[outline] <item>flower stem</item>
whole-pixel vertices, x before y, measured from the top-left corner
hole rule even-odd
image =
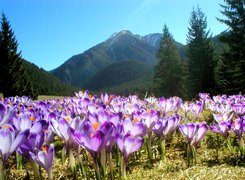
[[[0,176],[0,180],[5,180],[6,174],[5,168],[5,164],[2,158],[1,157],[0,167],[1,171],[0,172],[1,173]]]
[[[67,149],[66,146],[63,146],[61,153],[61,156],[62,164],[64,164],[66,159],[66,153]]]
[[[188,167],[190,167],[191,153],[191,146],[188,142],[187,147],[187,163]]]
[[[146,143],[147,145],[148,157],[151,164],[153,161],[153,156],[151,146],[151,142],[152,138],[151,133],[150,131],[148,134],[147,142]]]
[[[22,169],[22,162],[23,158],[16,150],[16,157],[17,169],[20,170]]]
[[[123,157],[122,156],[121,163],[121,174],[123,179],[126,179],[126,159]]]
[[[105,148],[103,148],[100,153],[100,162],[102,170],[102,175],[104,179],[106,176],[106,152]]]
[[[161,158],[163,162],[165,160],[166,148],[166,141],[164,137],[160,140],[160,148]]]
[[[73,179],[76,179],[77,177],[76,166],[74,156],[72,152],[72,149],[70,148],[68,149],[69,157],[70,167],[72,171]]]
[[[94,158],[94,165],[96,178],[97,180],[101,180],[101,178],[99,166],[99,157],[98,159],[97,154]]]
[[[86,172],[83,160],[83,158],[80,158],[80,150],[81,150],[79,145],[76,149],[77,156],[78,162],[80,169],[81,172],[84,178],[85,180],[86,178]]]
[[[40,177],[41,177],[39,172],[39,168],[35,161],[34,161],[30,158],[29,157],[29,162],[31,166],[31,168],[34,174],[34,179],[40,179]]]
[[[109,158],[109,164],[111,176],[111,180],[112,180],[116,179],[114,177],[113,169],[112,158],[112,154],[110,151],[108,156],[109,156],[108,160]]]
[[[53,180],[52,170],[51,168],[48,172],[48,180]]]

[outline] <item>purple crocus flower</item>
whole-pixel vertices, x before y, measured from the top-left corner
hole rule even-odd
[[[125,118],[122,122],[122,124],[119,124],[119,128],[121,129],[121,133],[125,134],[129,133],[133,136],[144,136],[146,132],[146,129],[144,124],[140,121],[139,120],[136,116],[133,120],[129,119],[130,118]]]
[[[185,136],[187,140],[190,145],[194,144],[195,147],[197,147],[197,146],[200,141],[205,135],[208,129],[206,122],[202,122],[200,123],[191,123],[180,125],[179,124],[179,129],[181,133]]]
[[[131,136],[131,134],[129,133],[125,134],[127,135],[118,134],[116,137],[117,144],[119,148],[123,155],[125,162],[128,159],[129,155],[135,152],[139,149],[140,149],[143,143],[143,138],[139,136],[135,137]]]
[[[15,116],[16,112],[14,108],[14,107],[6,105],[6,107],[4,104],[0,103],[0,126],[5,125],[3,124],[10,122],[8,121],[12,121],[13,117]]]
[[[245,131],[245,121],[244,117],[240,117],[242,118],[238,118],[232,123],[231,128],[231,130],[236,134],[239,140],[241,139],[243,134]]]
[[[50,144],[49,146],[47,145],[43,145],[40,151],[39,150],[37,154],[35,154],[31,152],[30,151],[30,156],[32,159],[34,161],[39,165],[45,169],[48,174],[48,179],[51,180],[52,178],[52,167],[54,155],[54,144]]]
[[[222,122],[223,121],[228,121],[232,120],[233,116],[233,113],[227,113],[219,114],[215,114],[213,113],[214,120],[218,123]]]
[[[2,126],[0,130],[0,152],[3,162],[6,163],[7,159],[19,146],[25,142],[29,134],[29,130],[27,128],[26,130],[21,132],[18,134],[17,135],[14,129],[11,125],[7,124],[6,124]]]
[[[148,110],[144,112],[140,115],[140,117],[144,123],[147,130],[147,133],[151,133],[152,131],[152,129],[157,121],[158,121],[160,116],[160,112],[158,111],[156,111],[152,109]]]
[[[176,115],[169,117],[166,116],[165,118],[160,118],[158,122],[155,125],[153,129],[154,133],[159,137],[166,136],[169,134],[170,134],[176,129],[179,124],[179,123],[181,120],[181,115],[180,117],[177,113]]]
[[[70,127],[71,132],[71,136],[76,143],[83,147],[89,152],[90,152],[94,159],[96,156],[105,146],[109,139],[111,132],[112,134],[113,128],[112,123],[108,121],[105,121],[100,127],[98,123],[96,123],[92,124],[90,121],[86,120],[84,120],[83,128],[78,130],[71,128]]]
[[[19,147],[17,151],[21,154],[26,157],[30,157],[29,152],[36,154],[39,149],[41,149],[42,146],[45,142],[45,132],[48,127],[48,125],[46,121],[44,120],[39,120],[32,125],[30,129],[30,134],[24,143]]]
[[[159,103],[160,109],[161,109],[164,116],[170,111],[174,109],[174,100],[170,98],[171,99],[165,99],[164,97],[160,97],[162,98],[159,98]]]
[[[223,121],[217,124],[214,124],[210,126],[211,131],[216,132],[214,133],[218,133],[222,135],[223,135],[223,136],[226,140],[228,137],[228,132],[231,126],[231,121]]]
[[[191,144],[194,137],[198,129],[198,128],[197,124],[193,123],[189,123],[187,124],[179,125],[179,129],[181,133],[185,136],[189,144]]]
[[[197,103],[192,103],[190,106],[190,111],[195,115],[196,121],[198,119],[204,107],[204,104],[200,101],[195,102]]]
[[[208,127],[206,123],[204,122],[198,124],[198,129],[193,139],[193,143],[196,149],[197,149],[197,147],[200,141],[205,135],[208,129]]]
[[[240,116],[240,117],[245,115],[245,103],[238,103],[240,104],[236,104],[232,105],[232,108],[235,113],[239,116]]]

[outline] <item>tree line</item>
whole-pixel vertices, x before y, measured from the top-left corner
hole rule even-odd
[[[153,94],[157,96],[163,96],[167,97],[174,96],[178,96],[190,99],[196,97],[199,92],[205,92],[212,95],[219,94],[236,94],[240,93],[244,94],[245,86],[245,68],[245,13],[244,8],[245,4],[245,0],[224,0],[225,5],[220,5],[222,9],[222,13],[227,19],[216,19],[221,23],[226,24],[229,28],[227,32],[221,35],[220,40],[223,44],[222,48],[218,48],[212,43],[210,33],[207,29],[207,23],[206,16],[199,7],[193,10],[190,17],[187,38],[186,59],[182,60],[179,54],[173,37],[165,24],[163,28],[163,34],[159,49],[157,53],[158,62],[154,70],[154,83]],[[34,72],[39,72],[36,68],[26,65],[21,56],[21,52],[18,52],[18,44],[13,31],[7,18],[2,13],[0,36],[0,91],[5,97],[14,96],[31,96],[35,99],[39,93],[48,94],[63,95],[67,94],[76,89],[68,86],[64,87],[55,79],[55,83],[48,83],[47,79],[53,79],[43,74],[39,76]]]
[[[220,5],[222,9],[222,13],[227,19],[216,19],[221,23],[226,24],[229,28],[226,33],[222,33],[219,39],[224,45],[223,45],[222,49],[218,48],[212,43],[210,33],[207,29],[207,21],[204,12],[198,7],[191,12],[189,23],[187,38],[187,46],[186,53],[187,59],[181,60],[173,37],[169,31],[167,25],[164,25],[162,38],[160,47],[157,53],[158,62],[155,68],[154,80],[155,88],[154,93],[158,96],[166,96],[164,97],[177,96],[184,97],[189,99],[194,98],[201,92],[205,92],[212,95],[219,94],[236,94],[240,93],[244,94],[245,86],[245,67],[245,13],[244,8],[245,4],[245,0],[224,0],[225,5]]]

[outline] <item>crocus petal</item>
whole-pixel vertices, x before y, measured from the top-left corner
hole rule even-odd
[[[132,128],[131,135],[134,136],[143,136],[145,133],[145,127],[143,123],[141,122],[137,122],[137,124],[136,122]]]
[[[124,139],[124,151],[125,149],[124,153],[125,153],[124,155],[126,158],[127,159],[129,155],[135,152],[136,151],[142,146],[143,140],[141,137],[137,137],[137,138],[130,136],[125,136]]]
[[[116,134],[116,139],[117,145],[121,152],[123,153],[123,148],[124,150],[123,145],[123,136],[118,134],[117,136]]]
[[[26,129],[29,129],[31,127],[32,123],[32,121],[30,119],[29,115],[25,115],[21,117],[21,119],[19,123],[19,127],[20,129],[18,130],[23,131]]]
[[[34,133],[38,134],[43,132],[44,129],[45,131],[48,127],[48,125],[47,121],[43,120],[38,120],[40,121],[35,121],[32,126],[30,130],[30,133]]]
[[[60,125],[58,126],[60,134],[63,140],[66,142],[70,139],[70,134],[69,127],[70,127],[67,121],[63,118],[61,118],[58,123]]]
[[[107,111],[105,111],[101,109],[102,110],[100,110],[97,112],[98,120],[101,124],[104,123],[104,122],[109,120],[110,119],[108,114],[105,112]]]
[[[11,155],[20,145],[24,143],[29,135],[29,131],[30,133],[29,129],[27,129],[23,131],[18,134],[16,138],[15,138],[11,147],[10,151]]]
[[[101,147],[103,143],[104,133],[101,131],[99,130],[92,136],[91,141],[91,148],[94,152],[98,152],[100,151],[102,147]]]
[[[202,123],[199,127],[197,132],[194,138],[194,143],[196,147],[200,141],[205,135],[208,129],[208,125],[207,127],[206,123]]]
[[[0,121],[2,121],[6,110],[6,108],[1,102],[0,104]]]
[[[10,150],[13,140],[14,140],[13,137],[10,132],[7,128],[4,128],[0,129],[0,149],[2,154],[6,154],[10,152]]]

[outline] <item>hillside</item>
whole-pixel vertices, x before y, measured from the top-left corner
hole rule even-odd
[[[91,48],[83,53],[76,55],[72,57],[67,61],[59,67],[51,71],[51,73],[58,77],[61,81],[80,87],[86,87],[92,77],[98,72],[107,66],[111,64],[116,62],[123,61],[134,60],[143,62],[147,64],[155,64],[157,60],[155,56],[156,48],[152,46],[148,43],[142,39],[128,31],[122,31],[115,34],[105,41]]]
[[[142,62],[151,66],[156,64],[157,60],[155,55],[158,49],[161,38],[161,33],[150,34],[146,36],[133,35],[130,31],[121,31],[114,34],[103,42],[89,49],[83,53],[76,55],[72,57],[56,69],[52,70],[51,73],[57,77],[62,81],[66,83],[71,84],[75,86],[84,88],[93,87],[90,82],[95,75],[106,67],[114,63],[122,61],[128,61],[130,60]],[[183,52],[181,48],[185,47],[181,44],[176,42],[176,44],[181,50]]]
[[[75,91],[78,91],[78,88],[72,86],[67,84],[65,84],[59,80],[59,79],[43,69],[36,66],[36,65],[25,60],[24,59],[24,64],[29,75],[34,88],[38,93],[40,95],[64,95],[68,96],[73,95]]]
[[[102,89],[114,87],[132,80],[134,80],[153,73],[153,67],[152,65],[148,65],[142,62],[138,61],[123,61],[121,62],[113,63],[100,71],[93,77],[87,87],[92,90],[100,90]]]

